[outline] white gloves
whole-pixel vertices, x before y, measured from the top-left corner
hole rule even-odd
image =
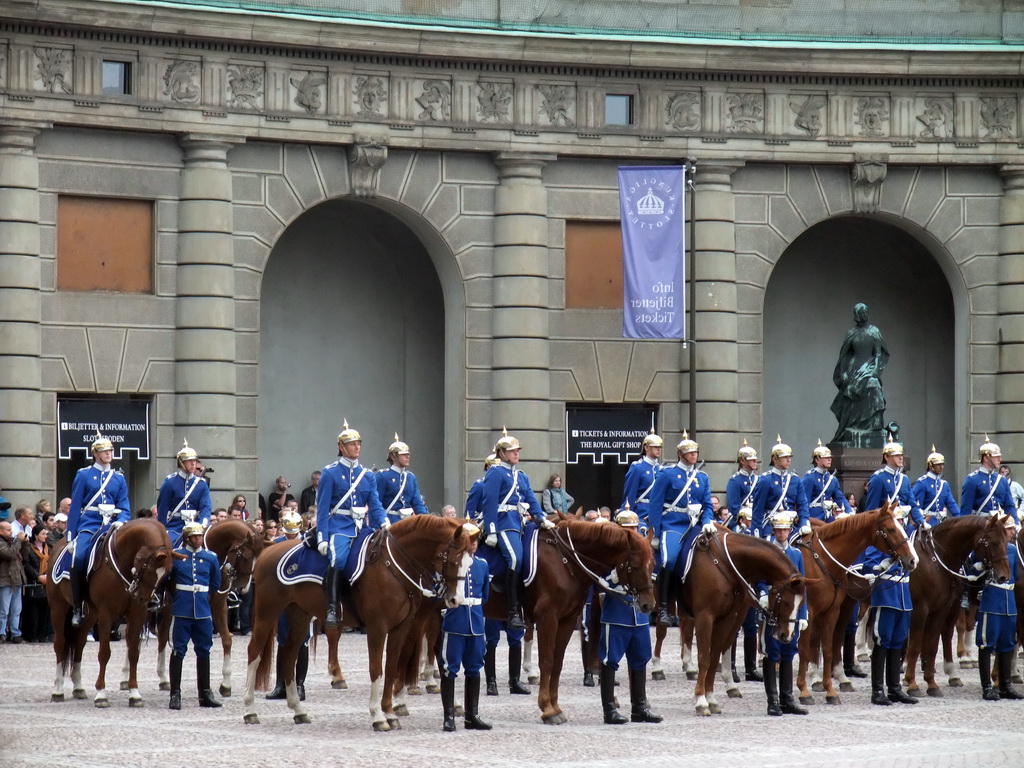
[[[806,631],[808,626],[808,621],[805,619],[798,619],[798,631],[802,632]]]
[[[873,568],[877,572],[884,572],[888,570],[892,566],[893,562],[891,558],[886,558]]]
[[[556,528],[556,524],[552,522],[546,518],[543,518],[540,524],[542,529],[548,530]]]
[[[385,517],[385,518],[380,528],[386,530],[390,528],[392,524],[390,520],[389,519]]]
[[[318,544],[317,549],[321,555],[326,556],[328,555],[329,545],[328,541],[323,541]]]
[[[712,522],[708,522],[702,526],[702,533],[710,535],[716,533],[717,529],[716,525]]]
[[[650,544],[653,550],[658,551],[660,548],[660,538],[656,537],[651,540]]]
[[[111,525],[112,529],[115,530],[119,528],[124,524],[123,521],[114,521]]]
[[[766,593],[760,596],[758,603],[759,606],[762,610],[767,611],[769,607],[769,595]]]
[[[805,524],[800,528],[799,532],[801,536],[808,536],[812,534],[812,529],[809,524]]]
[[[921,529],[926,531],[931,529],[933,527],[926,521],[921,524]]]
[[[488,546],[493,548],[497,546],[498,539],[497,534],[494,533],[487,535],[483,542]]]

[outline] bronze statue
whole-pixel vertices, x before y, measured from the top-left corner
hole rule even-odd
[[[882,447],[884,439],[884,414],[886,403],[882,389],[881,376],[889,360],[889,353],[878,327],[868,323],[868,307],[859,302],[854,309],[855,326],[846,333],[832,379],[839,390],[830,408],[838,420],[838,429],[831,443],[860,448]]]

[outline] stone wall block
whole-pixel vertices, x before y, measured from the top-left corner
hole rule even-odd
[[[624,341],[610,342],[597,342],[595,345],[601,389],[604,401],[612,403],[622,403],[625,398],[627,377],[629,372],[629,364],[633,351],[631,342]]]
[[[180,267],[177,272],[177,293],[179,297],[211,296],[215,297],[234,298],[234,270],[229,267],[215,264],[200,264],[196,263]]]
[[[25,423],[34,424],[33,415],[42,412],[41,393],[37,390],[23,389],[25,390],[6,390],[0,400],[0,422]]]
[[[527,369],[495,369],[493,373],[493,387],[492,398],[498,400],[506,400],[521,399],[527,394],[540,399],[546,399],[549,393],[548,374],[547,370]]]
[[[306,209],[323,200],[328,196],[321,184],[321,180],[309,145],[287,144],[284,148],[284,172],[290,186],[299,199],[301,208]]]
[[[928,228],[932,235],[941,242],[945,242],[961,229],[964,223],[964,203],[963,198],[946,198],[939,206],[934,216],[930,222]]]
[[[788,168],[788,195],[800,217],[808,225],[815,223],[824,219],[829,215],[825,200],[820,189],[814,167],[804,165],[790,164]]]
[[[232,179],[230,174],[219,168],[201,167],[190,167],[187,173],[182,174],[180,196],[183,201],[217,201],[230,203],[232,199]]]
[[[943,171],[937,168],[922,167],[919,171],[905,208],[905,216],[920,225],[926,226],[945,197]]]
[[[0,422],[0,444],[4,445],[4,452],[6,457],[21,456],[37,458],[42,455],[42,446],[41,431],[36,424],[28,425],[22,423]]]
[[[40,195],[34,189],[9,186],[0,186],[0,208],[6,222],[19,222],[38,223],[40,216]]]
[[[737,283],[746,284],[763,287],[767,285],[773,266],[764,256],[744,253],[737,253],[736,260],[736,274],[735,279]]]
[[[496,216],[507,215],[530,215],[543,217],[547,215],[548,209],[548,193],[546,188],[538,183],[517,183],[513,182],[497,186],[494,191],[494,211]]]
[[[724,311],[734,312],[737,306],[737,284],[733,282],[707,282],[701,281],[695,286],[696,312],[706,312]]]
[[[37,157],[33,154],[3,154],[3,158],[0,164],[0,187],[36,190],[39,186],[39,163]]]
[[[769,199],[770,221],[772,226],[785,239],[790,243],[803,232],[807,229],[807,225],[795,208],[792,200],[787,197],[773,196]]]
[[[494,219],[494,244],[499,245],[528,245],[546,243],[547,223],[544,217],[538,216],[516,215],[496,215]]]
[[[550,364],[549,343],[543,339],[518,339],[511,343],[491,343],[481,342],[476,357],[478,363],[484,366],[491,365],[496,369],[507,368],[519,368],[523,369],[540,368],[548,368]]]
[[[208,297],[184,297],[178,300],[179,313],[178,320],[178,328],[233,328],[235,317],[235,303],[229,299],[224,298],[207,296]]]
[[[734,195],[727,189],[716,188],[718,185],[697,184],[697,192],[693,193],[694,197],[695,218],[698,223],[706,221],[716,221],[733,222],[735,215],[735,208]],[[687,218],[689,218],[689,211],[687,202]]]
[[[200,200],[191,200],[183,199],[179,206],[179,229],[181,233],[200,232],[211,232],[228,233],[232,232],[232,205]],[[277,223],[275,229],[275,234],[281,225]]]
[[[510,307],[508,308],[496,308],[493,312],[493,334],[496,339],[503,338],[546,338],[549,331],[547,311],[530,308]]]
[[[235,367],[230,361],[218,362],[206,360],[191,361],[179,359],[176,364],[177,369],[178,381],[189,386],[188,397],[203,396],[211,394],[234,395],[236,388],[236,374]],[[212,421],[210,423],[224,424],[228,422]]]
[[[699,314],[696,320],[697,328],[697,334],[701,343],[708,341],[727,341],[734,342],[737,338],[737,315],[731,311],[717,312],[704,311]]]
[[[349,167],[345,149],[336,147],[315,146],[311,148],[313,158],[324,187],[324,192],[327,199],[343,196],[349,194],[350,188]]]
[[[1009,264],[1015,265],[1013,270],[1015,273],[1016,266],[1021,260],[1013,257],[1024,254],[1024,224],[1006,224],[999,228],[998,239],[999,254],[1004,254],[1003,258],[1007,260]]]
[[[494,306],[499,307],[512,307],[517,306],[546,308],[548,304],[548,291],[546,278],[541,277],[513,276],[509,275],[493,281]]]
[[[768,224],[768,195],[735,195],[736,222],[746,224]]]
[[[704,400],[699,389],[698,392],[699,399],[697,420],[699,433],[706,435],[710,432],[718,432],[735,433],[738,428],[738,419],[736,407],[734,403],[710,401]]]
[[[978,255],[963,264],[960,268],[966,286],[970,289],[980,286],[990,286],[1000,281],[999,275],[1001,268],[1001,257],[995,255],[985,256]]]
[[[442,231],[453,252],[458,253],[469,247],[478,246],[491,246],[494,242],[494,222],[490,217],[482,216],[460,216]]]
[[[496,278],[515,275],[528,275],[544,277],[548,274],[549,253],[546,247],[535,245],[504,245],[493,249],[493,274]]]
[[[282,223],[286,225],[295,219],[303,211],[303,207],[289,183],[283,177],[269,177],[267,181],[267,207]]]
[[[0,248],[4,253],[16,254],[38,255],[40,251],[40,233],[38,224],[19,221],[0,221]]]
[[[713,370],[720,371],[736,370],[737,352],[737,344],[728,342],[701,342],[696,345],[696,359],[697,369],[707,371]]]
[[[1002,285],[999,289],[999,307],[1000,315],[1018,315],[1024,313],[1024,284],[1013,284],[1009,285]]]
[[[38,257],[28,254],[4,253],[0,251],[0,272],[3,276],[2,281],[5,288],[15,288],[38,289],[40,285],[40,261]]]
[[[197,360],[235,363],[235,332],[231,329],[220,330],[208,328],[179,328],[176,335],[176,347],[179,361]]]
[[[824,196],[829,214],[834,215],[851,211],[853,207],[850,179],[850,171],[848,166],[814,166],[815,174],[818,179],[819,186]]]
[[[27,324],[22,322],[0,322],[0,348],[3,356],[13,355],[18,356],[38,356],[41,351],[41,344],[40,333],[26,333]]]
[[[739,377],[732,371],[705,371],[699,370],[696,374],[696,390],[701,402],[721,401],[726,402],[735,402],[739,400]]]
[[[742,253],[758,254],[774,265],[789,244],[780,234],[769,226],[761,225],[736,225],[735,232],[736,252]]]
[[[0,322],[13,321],[38,322],[40,318],[40,293],[38,289],[29,289],[13,287],[4,287],[3,292],[3,301],[0,301]],[[0,260],[0,265],[4,264]]]
[[[39,391],[41,381],[41,367],[39,357],[11,355],[5,355],[2,359],[4,364],[0,366],[0,390],[20,390]]]
[[[732,222],[718,221],[704,221],[698,220],[696,225],[695,244],[698,250],[698,259],[701,252],[721,252],[732,253],[736,247],[736,228]]]
[[[434,197],[428,203],[423,212],[425,218],[439,231],[444,229],[461,214],[460,205],[460,191],[458,187],[453,185],[443,185],[437,191]]]
[[[786,167],[782,165],[774,165],[754,163],[749,163],[736,171],[732,178],[732,185],[735,193],[743,193],[784,194],[786,190]]]

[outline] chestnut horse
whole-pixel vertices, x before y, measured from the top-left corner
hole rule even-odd
[[[797,542],[804,554],[805,570],[809,576],[819,577],[807,591],[809,619],[808,631],[802,634],[799,641],[800,659],[797,683],[801,704],[814,704],[814,699],[807,685],[808,665],[816,667],[819,659],[823,661],[821,668],[822,684],[828,704],[840,704],[840,698],[833,685],[833,666],[836,661],[841,662],[841,649],[845,628],[839,621],[844,600],[850,591],[858,598],[870,595],[870,585],[851,565],[871,545],[895,559],[911,570],[916,566],[917,557],[904,530],[886,503],[881,509],[848,516],[830,523],[812,521],[813,532],[809,541]]]
[[[749,535],[736,534],[717,524],[715,534],[698,536],[690,558],[689,569],[681,583],[679,606],[694,618],[698,660],[698,672],[694,692],[696,713],[701,716],[721,714],[722,709],[714,697],[714,678],[724,652],[731,646],[749,607],[757,607],[759,598],[754,585],[761,582],[769,583],[769,625],[774,625],[775,636],[783,643],[790,641],[796,630],[796,618],[808,584],[814,583],[800,574],[785,553],[772,543]]]
[[[654,559],[648,538],[614,524],[595,524],[560,515],[557,528],[538,532],[536,576],[523,593],[523,606],[528,624],[535,624],[540,673],[538,703],[544,724],[556,725],[568,722],[558,703],[559,682],[566,648],[576,627],[591,585],[619,590],[634,597],[641,611],[650,612],[656,605],[652,577]],[[492,591],[484,609],[486,617],[507,620],[507,605],[504,594]]]
[[[442,596],[449,608],[462,601],[458,583],[464,577],[470,563],[466,551],[468,540],[462,527],[464,521],[417,514],[392,525],[389,530],[373,534],[362,576],[350,588],[342,616],[347,626],[366,628],[371,686],[369,707],[373,730],[384,731],[401,727],[392,705],[392,693],[399,669],[400,653],[405,644],[411,622],[425,596]],[[285,586],[277,577],[277,565],[289,551],[303,544],[297,540],[271,545],[257,561],[254,576],[256,588],[253,614],[253,631],[249,643],[244,722],[258,725],[259,719],[254,706],[256,688],[267,688],[273,666],[277,620],[283,611],[289,622],[289,635],[281,649],[287,699],[295,723],[311,722],[299,700],[295,682],[296,661],[312,617],[324,622],[328,602],[323,585],[307,581]],[[386,668],[383,661],[386,642]]]
[[[172,568],[174,559],[185,559],[174,552],[167,531],[161,523],[152,519],[137,519],[126,523],[106,536],[97,537],[96,564],[90,574],[88,584],[87,611],[80,628],[70,627],[71,593],[69,579],[54,580],[54,570],[65,547],[60,544],[50,559],[46,589],[54,632],[54,649],[56,657],[56,673],[51,701],[64,702],[64,677],[70,670],[73,682],[73,698],[85,699],[85,692],[81,684],[81,664],[83,651],[89,632],[96,626],[99,640],[99,672],[96,682],[95,707],[110,707],[104,682],[106,667],[110,657],[110,633],[115,621],[127,617],[125,640],[127,646],[129,707],[142,707],[143,700],[138,688],[137,671],[141,635],[147,616],[147,605],[158,583]]]
[[[233,591],[245,594],[250,588],[255,561],[265,546],[263,538],[252,526],[240,520],[228,519],[209,527],[204,534],[204,547],[215,553],[221,565],[221,588],[210,596],[210,604],[215,630],[220,636],[223,651],[222,680],[219,689],[221,695],[227,697],[231,695],[231,667],[232,635],[229,628],[227,600],[229,593]],[[161,690],[171,690],[167,674],[166,649],[171,621],[170,605],[166,605],[161,611],[158,627],[158,645],[157,668]]]
[[[916,677],[916,666],[920,656],[929,697],[942,697],[942,692],[935,680],[935,663],[940,637],[945,629],[955,623],[964,588],[973,581],[966,578],[960,569],[972,551],[979,557],[987,573],[999,583],[1004,583],[1010,578],[1003,523],[1000,517],[970,514],[947,519],[930,530],[915,536],[914,546],[920,563],[911,576],[910,587],[913,608],[906,657],[905,681],[909,695],[921,696]],[[953,672],[952,658],[946,658],[945,670],[952,678]]]

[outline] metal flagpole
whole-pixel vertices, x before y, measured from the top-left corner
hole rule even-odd
[[[694,436],[697,432],[696,423],[696,355],[695,310],[696,299],[695,270],[695,187],[693,180],[696,172],[696,159],[692,157],[687,157],[684,167],[684,175],[686,186],[689,192],[689,234],[688,243],[689,249],[688,312],[688,341],[690,346],[689,367],[689,434]]]

